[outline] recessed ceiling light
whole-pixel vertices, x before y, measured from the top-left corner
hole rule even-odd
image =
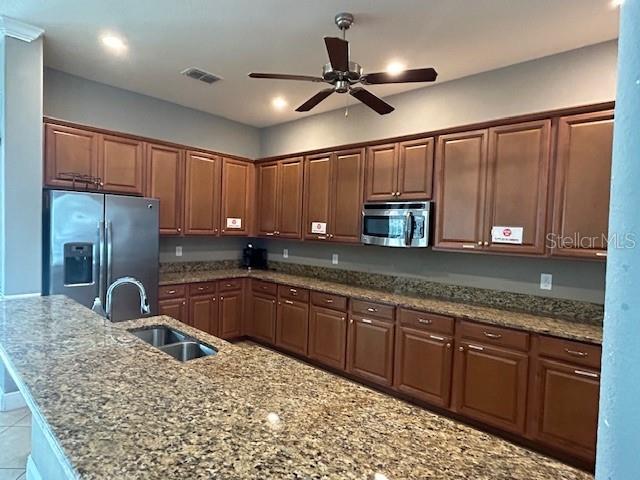
[[[101,40],[104,46],[113,51],[117,53],[124,52],[127,48],[125,41],[120,37],[113,34],[105,34],[101,36]]]
[[[406,67],[403,63],[397,62],[393,61],[395,62],[391,62],[387,65],[386,72],[392,75],[396,75],[402,72],[406,69]]]
[[[288,102],[282,97],[275,97],[272,101],[272,103],[273,107],[279,110],[283,109],[284,108],[288,105]]]

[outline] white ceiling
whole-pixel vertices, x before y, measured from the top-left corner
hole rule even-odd
[[[332,18],[339,10],[355,13],[355,24],[347,34],[351,47],[351,57],[369,72],[383,70],[390,60],[400,60],[410,68],[433,66],[438,70],[440,82],[616,38],[618,13],[608,0],[122,0],[97,1],[75,0],[1,0],[0,13],[45,29],[45,62],[48,66],[86,78],[159,98],[259,127],[271,125],[342,107],[349,96],[335,94],[310,113],[300,114],[293,110],[324,86],[311,83],[248,79],[246,73],[253,71],[317,75],[327,59],[322,37],[339,35]],[[126,55],[115,56],[105,50],[97,37],[107,31],[124,35],[129,47]],[[196,66],[222,76],[225,80],[209,86],[180,75],[180,71],[189,66]],[[370,86],[370,90],[382,97],[424,85],[413,84],[408,86]],[[280,112],[272,109],[271,100],[278,95],[285,97],[291,106]]]

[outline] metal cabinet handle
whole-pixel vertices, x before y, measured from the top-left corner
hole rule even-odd
[[[222,295],[220,298],[221,302],[224,298]]]
[[[217,299],[216,297],[213,297],[212,300],[213,301],[215,302]]]
[[[430,338],[434,340],[443,341],[444,341],[444,337],[442,337],[434,335],[429,335]]]
[[[333,234],[329,234],[329,238],[333,238],[335,236]]]
[[[464,352],[464,348],[465,347],[461,346],[457,349],[461,352]]]
[[[176,290],[170,290],[165,293],[169,294],[175,294],[176,292]]]
[[[315,238],[320,239],[324,239],[328,238],[325,236],[321,236],[319,235]]]
[[[422,324],[432,324],[432,320],[430,319],[428,319],[418,318],[418,322]]]
[[[368,306],[367,311],[372,312],[377,312],[378,310],[378,309],[370,307],[369,308]]]
[[[448,343],[445,345],[447,349],[450,349],[451,347],[451,343]]]
[[[204,287],[198,287],[199,292],[200,291],[203,291],[204,289]]]
[[[353,324],[353,320],[354,319],[350,318],[349,323],[352,324]]]
[[[482,241],[478,241],[477,243],[479,246],[483,246],[481,245],[483,244]]]
[[[275,235],[275,232],[270,232],[266,233],[266,236],[271,236]]]
[[[179,233],[181,232],[181,228],[179,226],[177,229],[178,234]]]
[[[474,244],[462,244],[462,248],[465,249],[475,249],[476,247],[476,245]]]
[[[226,286],[228,288],[234,286],[231,284],[225,284],[225,288]]]
[[[288,304],[293,305],[294,303],[294,302],[289,300],[285,300],[285,303]]]
[[[330,304],[334,302],[333,301],[332,299],[325,299],[325,302]]]
[[[468,348],[479,351],[484,351],[484,348],[482,347],[470,344],[469,343]]]
[[[607,256],[607,252],[596,252],[595,255],[598,256],[605,257]]]
[[[483,333],[487,338],[498,339],[502,338],[502,334],[498,334],[484,331]]]
[[[571,349],[566,348],[564,349],[567,354],[578,357],[583,358],[588,356],[588,353],[586,352],[579,351],[575,350],[571,350]]]
[[[596,372],[591,372],[580,370],[574,370],[574,373],[577,375],[584,376],[592,378],[599,378],[599,374],[595,373]]]
[[[486,240],[483,244],[484,246],[488,246],[489,244],[488,240],[487,242]]]
[[[372,324],[373,322],[374,321],[367,319],[363,318],[360,320],[364,323],[368,324]]]

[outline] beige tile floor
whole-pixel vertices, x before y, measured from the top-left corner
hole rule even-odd
[[[31,414],[27,408],[4,412],[0,412],[0,480],[23,480],[26,478],[25,471],[27,460],[31,447]]]

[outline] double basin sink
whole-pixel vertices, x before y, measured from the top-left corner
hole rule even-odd
[[[196,339],[170,327],[164,326],[151,326],[139,328],[129,330],[130,333],[179,361],[184,362],[198,358],[209,356],[216,354],[217,350],[200,342]]]

